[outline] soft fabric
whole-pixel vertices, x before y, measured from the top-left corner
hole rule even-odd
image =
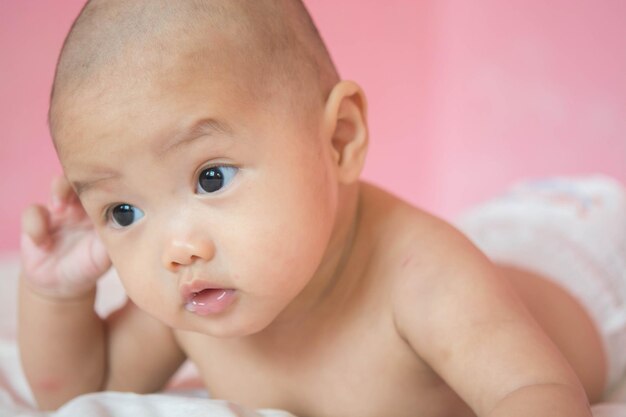
[[[565,288],[585,306],[602,335],[609,363],[608,387],[612,388],[622,377],[626,368],[626,190],[619,182],[604,176],[592,176],[575,178],[552,178],[518,183],[504,194],[473,209],[459,219],[458,225],[492,260],[528,269],[543,274]]]

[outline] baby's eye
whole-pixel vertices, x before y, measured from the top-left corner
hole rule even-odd
[[[124,203],[116,205],[109,209],[107,218],[117,227],[123,228],[129,226],[144,216],[144,213],[139,209],[129,204]]]
[[[200,173],[195,191],[201,194],[212,193],[219,190],[230,182],[237,172],[238,168],[231,166],[214,166],[203,169]]]

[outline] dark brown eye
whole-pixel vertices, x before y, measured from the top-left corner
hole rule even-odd
[[[200,172],[197,185],[197,192],[202,194],[215,192],[219,190],[229,183],[237,172],[237,168],[230,166],[216,166],[212,167],[208,167]]]
[[[121,227],[125,227],[129,226],[144,216],[143,212],[137,208],[129,204],[119,204],[113,207],[110,211],[110,219],[116,226]]]

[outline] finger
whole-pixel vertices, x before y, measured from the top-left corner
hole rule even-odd
[[[69,182],[64,176],[58,176],[52,179],[51,192],[52,208],[56,210],[60,209],[71,202],[75,198],[75,194]]]
[[[47,208],[40,205],[32,205],[23,210],[21,223],[22,227],[22,232],[26,235],[39,247],[47,245],[50,241],[51,236],[50,231],[50,214]]]
[[[90,254],[90,258],[92,262],[99,271],[104,271],[111,267],[111,262],[106,248],[104,244],[94,230],[93,235],[93,239],[89,247]]]

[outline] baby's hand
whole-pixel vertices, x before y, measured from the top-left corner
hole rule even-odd
[[[97,235],[78,198],[65,178],[60,177],[52,181],[52,204],[47,207],[40,205],[29,206],[24,212],[22,218],[21,258],[22,276],[30,288],[41,295],[58,299],[67,299],[79,297],[88,293],[95,287],[97,281],[112,265],[103,244]]]

